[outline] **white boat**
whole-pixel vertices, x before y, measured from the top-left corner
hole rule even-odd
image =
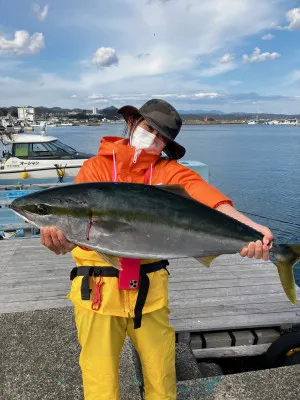
[[[253,121],[248,121],[248,124],[252,125],[253,124],[257,124],[256,121],[252,120]]]
[[[60,182],[67,178],[72,178],[76,176],[80,168],[85,160],[93,156],[92,154],[79,152],[58,140],[56,137],[46,135],[44,130],[41,134],[17,134],[4,131],[0,132],[0,139],[4,147],[2,158],[0,156],[0,180],[2,184],[8,184],[12,181],[25,181],[38,179],[55,180]]]

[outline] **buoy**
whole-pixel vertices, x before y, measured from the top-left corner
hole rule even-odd
[[[29,176],[29,174],[25,171],[21,173],[22,180],[23,179],[27,179]]]
[[[54,164],[54,166],[55,166],[58,178],[58,182],[61,183],[63,180],[65,173],[63,169],[61,168],[60,167],[58,164]]]

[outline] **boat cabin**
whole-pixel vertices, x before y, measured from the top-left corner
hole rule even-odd
[[[63,143],[56,138],[51,136],[41,135],[15,134],[10,136],[6,136],[2,141],[5,145],[5,149],[3,153],[3,158],[8,159],[11,157],[15,157],[21,159],[28,159],[33,160],[44,159],[67,159],[82,158],[83,154],[78,152],[73,148]],[[10,149],[7,149],[9,145]]]

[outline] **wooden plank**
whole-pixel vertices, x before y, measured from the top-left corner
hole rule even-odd
[[[38,293],[41,291],[50,291],[54,289],[54,288],[59,291],[60,290],[66,290],[66,294],[70,289],[70,282],[61,283],[60,279],[59,281],[55,281],[44,283],[40,285],[34,284],[28,285],[24,285],[21,289],[21,291],[19,285],[14,285],[11,287],[6,287],[4,284],[1,290],[1,294],[6,294],[15,293],[15,294],[20,296],[25,293]],[[1,314],[1,309],[0,312]]]
[[[270,284],[275,284],[279,285],[280,281],[278,276],[271,276],[266,280],[264,281],[256,279],[255,277],[242,279],[243,278],[238,278],[234,280],[228,279],[230,280],[223,280],[219,281],[211,280],[202,280],[200,279],[196,281],[192,281],[177,282],[173,282],[170,288],[172,290],[179,291],[196,289],[200,290],[208,288],[226,288],[233,287],[231,288],[242,287],[247,287],[248,285],[253,286],[265,286],[267,281],[269,285]]]
[[[225,280],[220,282],[211,280],[203,281],[189,282],[189,288],[201,290],[205,288],[213,288],[217,289],[221,287],[225,287],[229,288],[233,285],[240,287],[247,287],[249,283],[249,285],[254,285],[258,282],[254,279],[248,278],[250,279],[241,279],[234,282],[231,280]],[[39,284],[45,281],[45,277],[38,274],[35,278],[29,277],[26,280],[22,279],[17,279],[12,283],[11,282],[10,287],[20,286],[21,287],[28,285],[35,284]],[[181,289],[185,289],[184,284],[177,283],[172,285],[173,290],[178,290],[179,293]],[[274,283],[278,282],[278,277],[270,277],[270,281]],[[47,279],[50,282],[55,280],[55,277],[48,276]],[[3,285],[0,281],[0,289]],[[261,287],[265,284],[261,283]]]
[[[231,329],[243,329],[259,327],[280,326],[284,324],[300,324],[300,315],[298,315],[293,311],[277,313],[252,314],[244,315],[235,315],[228,317],[221,316],[217,317],[195,318],[181,318],[179,319],[173,318],[171,309],[170,322],[174,327],[175,331],[180,332],[188,331],[193,332],[198,332]]]
[[[192,281],[194,282],[199,281],[207,281],[214,280],[220,281],[231,280],[232,282],[239,281],[242,279],[248,279],[252,278],[258,280],[259,278],[263,280],[266,278],[274,277],[279,279],[279,276],[277,270],[271,271],[257,271],[254,278],[254,271],[239,271],[238,273],[226,272],[222,273],[218,272],[210,273],[212,274],[206,273],[202,273],[200,272],[196,274],[190,274],[183,276],[170,277],[169,281],[171,284],[180,283],[184,284]]]
[[[241,357],[250,356],[257,356],[263,354],[267,351],[271,344],[270,342],[269,344],[242,346],[225,347],[217,348],[193,349],[192,350],[194,355],[196,359],[215,358]]]
[[[51,261],[46,263],[41,260],[37,260],[30,265],[27,259],[22,261],[24,262],[21,268],[11,270],[10,273],[16,277],[28,276],[28,277],[37,271],[41,273],[45,272],[50,273],[51,271],[56,272],[68,273],[75,265],[75,261],[71,260],[67,262],[61,262]],[[229,274],[219,275],[221,274],[213,274],[210,276],[200,276],[199,281],[203,282],[212,281],[218,281],[220,282],[229,281],[234,285],[242,279],[248,279],[253,277],[253,275],[247,273],[244,277],[243,273],[239,279]],[[255,279],[260,278],[264,280],[271,276],[277,280],[277,272],[274,276],[267,273],[256,275]],[[175,283],[180,283],[180,280],[170,280],[169,282],[170,288]],[[185,287],[183,280],[181,287]],[[14,255],[14,262],[16,262],[16,259]],[[194,279],[195,283],[199,279]]]
[[[18,303],[30,301],[36,301],[62,299],[66,298],[67,291],[63,290],[51,290],[47,291],[43,290],[36,291],[38,292],[22,293],[20,296],[20,291],[17,295],[17,293],[12,293],[4,294],[0,293],[0,306],[1,308],[3,304],[8,303]]]
[[[1,304],[1,313],[24,312],[37,310],[41,310],[53,308],[71,307],[70,300],[66,299],[54,299],[56,300],[34,301],[20,302],[16,307],[15,303],[11,303]]]
[[[187,314],[191,319],[197,319],[213,317],[226,316],[230,317],[231,316],[243,315],[260,314],[274,313],[289,312],[291,311],[299,314],[299,322],[300,320],[300,305],[296,306],[292,305],[288,300],[279,302],[271,303],[234,304],[229,307],[225,305],[210,306],[206,306],[190,307],[191,306],[184,307],[184,305],[180,308],[177,307],[173,309],[172,314],[172,318],[177,319],[186,318]]]
[[[10,261],[14,254],[15,249],[10,249],[12,250],[6,251],[1,253],[0,262],[0,270],[1,274],[4,274],[6,267],[6,266]]]
[[[234,288],[230,287],[209,288],[204,288],[200,290],[196,289],[190,290],[188,289],[184,290],[180,290],[180,294],[178,294],[178,289],[174,290],[172,285],[170,285],[169,293],[169,297],[172,298],[177,296],[183,299],[195,298],[202,299],[202,298],[206,299],[212,297],[219,297],[225,299],[229,296],[234,294],[238,296],[247,295],[266,294],[266,295],[270,294],[283,293],[283,290],[279,283],[274,284],[254,285],[243,287],[238,287]],[[299,291],[297,289],[297,294]]]
[[[236,305],[253,304],[257,304],[276,303],[281,302],[289,304],[289,300],[287,299],[286,295],[283,291],[282,293],[261,294],[253,295],[230,295],[226,296],[226,302],[231,306]],[[191,298],[187,299],[178,298],[178,295],[169,296],[169,301],[172,308],[173,309],[187,308],[190,309],[201,306],[201,307],[210,306],[224,306],[224,298],[214,294],[214,297],[202,298]]]
[[[3,275],[3,280],[14,279],[18,279],[27,280],[27,278],[33,278],[37,276],[37,274],[47,279],[50,276],[55,277],[61,280],[68,280],[70,275],[70,266],[68,269],[64,266],[61,268],[54,267],[54,268],[49,267],[37,266],[32,266],[32,268],[12,271],[7,270]]]
[[[169,282],[169,293],[171,313],[170,317],[175,329],[179,333],[199,332],[230,329],[241,329],[254,327],[275,326],[300,323],[300,310],[290,305],[283,291],[274,265],[270,262],[265,262],[243,258],[238,255],[219,256],[209,269],[203,268],[196,260],[190,259],[172,260],[170,266],[171,276]],[[11,312],[58,307],[66,304],[71,305],[70,301],[65,298],[70,289],[69,271],[76,265],[70,254],[58,257],[41,245],[39,237],[34,239],[15,239],[0,242],[0,250],[3,254],[7,253],[11,256],[2,261],[6,271],[1,275],[0,286],[0,312]]]
[[[238,254],[226,254],[218,256],[212,263],[210,267],[206,267],[207,269],[211,268],[215,268],[221,265],[225,266],[226,265],[238,264],[246,266],[253,266],[257,264],[260,265],[273,265],[271,261],[265,261],[253,259],[250,259],[246,257],[242,257]],[[192,266],[197,267],[203,268],[200,262],[192,258],[181,258],[179,259],[169,260],[170,266],[174,265],[174,266],[183,268]]]
[[[191,266],[187,267],[175,266],[168,267],[170,274],[170,279],[174,277],[181,276],[185,275],[187,272],[192,275],[195,275],[199,273],[202,274],[226,273],[245,272],[251,273],[258,272],[264,272],[277,270],[275,265],[271,263],[265,263],[267,264],[244,265],[239,263],[227,265],[220,265],[207,268]]]

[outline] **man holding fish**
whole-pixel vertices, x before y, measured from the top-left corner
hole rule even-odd
[[[273,238],[271,231],[266,227],[256,223],[234,209],[231,200],[206,182],[197,173],[176,162],[185,155],[185,149],[175,141],[182,124],[179,114],[170,104],[162,100],[152,99],[143,105],[139,110],[131,106],[122,107],[119,111],[126,121],[128,138],[104,137],[101,141],[98,155],[84,162],[74,183],[81,184],[44,191],[30,203],[28,199],[21,212],[21,200],[11,207],[36,225],[41,227],[41,243],[57,254],[65,254],[71,251],[77,267],[71,273],[72,284],[69,296],[74,305],[76,326],[81,347],[80,364],[83,376],[84,394],[86,400],[119,400],[118,368],[119,356],[127,333],[130,337],[141,359],[147,400],[176,399],[175,350],[175,337],[173,328],[169,324],[167,258],[194,257],[206,265],[219,254],[240,252],[241,256],[268,260]],[[282,247],[273,245],[272,250],[279,261],[277,265],[283,286],[291,301],[295,302],[295,293],[292,287],[292,266],[300,257],[300,247]],[[52,200],[42,198],[46,192],[52,195]],[[162,152],[166,154],[166,159],[161,156]]]

